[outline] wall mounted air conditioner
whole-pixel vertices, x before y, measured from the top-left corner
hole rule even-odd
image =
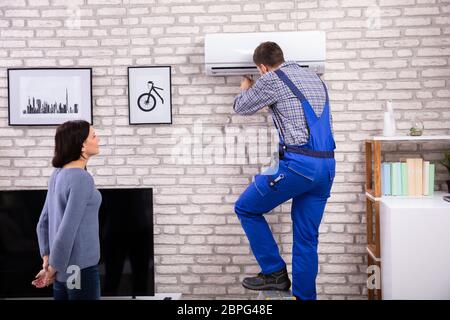
[[[207,34],[205,37],[205,60],[206,74],[214,76],[258,74],[258,71],[253,62],[253,53],[255,48],[261,43],[267,41],[272,41],[277,43],[282,49],[284,54],[285,60],[295,61],[304,67],[312,68],[317,74],[323,74],[326,54],[325,33],[320,31],[301,31],[299,32],[273,32],[251,33],[235,33]]]

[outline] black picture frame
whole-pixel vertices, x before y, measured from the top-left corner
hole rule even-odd
[[[56,126],[66,121],[73,120],[85,120],[93,124],[92,74],[92,68],[7,68],[8,88],[8,122],[9,126]],[[68,102],[73,99],[72,103]]]
[[[154,124],[172,124],[172,117],[171,66],[131,66],[127,68],[128,82],[129,125]]]

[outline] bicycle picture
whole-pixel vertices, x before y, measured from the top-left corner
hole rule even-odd
[[[135,67],[128,67],[128,94],[129,120],[130,124],[172,124],[172,99],[171,66],[137,66]]]
[[[148,80],[147,85],[149,89],[148,93],[144,93],[139,96],[137,100],[137,104],[140,109],[145,112],[149,112],[153,110],[156,106],[157,102],[155,96],[151,93],[154,92],[160,99],[162,104],[164,104],[164,101],[160,94],[159,94],[157,90],[163,90],[165,89],[155,86],[153,81],[149,81]]]

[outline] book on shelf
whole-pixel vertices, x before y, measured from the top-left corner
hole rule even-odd
[[[415,161],[414,165],[415,183],[415,191],[414,196],[419,196],[423,195],[423,185],[422,187],[423,181],[422,177],[423,173],[423,160],[420,158],[416,159],[414,159]]]
[[[382,163],[381,170],[381,177],[382,181],[381,185],[382,191],[382,195],[391,195],[391,178],[390,180],[391,174],[391,165],[388,163]]]
[[[428,194],[429,196],[429,174],[430,166],[429,168],[430,162],[428,161],[423,161],[423,170],[422,177],[423,183],[422,181],[423,191],[423,195],[427,196]]]
[[[407,163],[401,163],[401,170],[402,188],[402,196],[407,196],[408,194],[408,170]]]
[[[434,194],[435,170],[435,164],[431,163],[420,158],[409,158],[404,162],[383,162],[381,165],[381,187],[382,195],[401,196],[428,196]]]
[[[399,162],[393,162],[395,163],[391,163],[391,189],[392,195],[397,196],[401,195],[401,163]]]
[[[429,177],[429,195],[433,195],[434,193],[435,174],[435,164],[431,163],[430,162],[429,168],[430,166]]]
[[[407,168],[408,182],[408,195],[414,195],[415,193],[415,179],[414,168],[415,164],[414,159],[406,159]]]

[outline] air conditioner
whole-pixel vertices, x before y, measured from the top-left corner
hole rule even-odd
[[[259,73],[253,62],[253,51],[261,42],[270,41],[276,42],[282,49],[286,61],[295,61],[303,67],[311,68],[318,74],[323,74],[326,54],[325,33],[320,31],[302,31],[298,32],[273,32],[251,33],[233,33],[207,34],[205,37],[205,67],[207,75],[218,76],[255,74]]]

